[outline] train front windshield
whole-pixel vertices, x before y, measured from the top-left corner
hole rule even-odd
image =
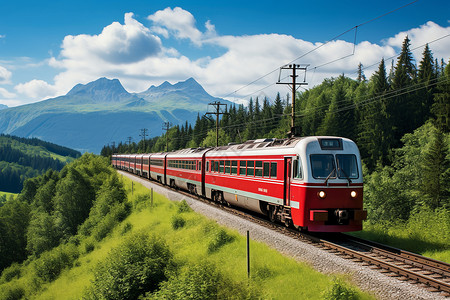
[[[351,154],[339,154],[335,157],[331,154],[314,154],[310,156],[312,169],[312,174],[315,179],[336,178],[336,173],[340,179],[356,179],[359,177],[358,170],[357,160],[355,155]],[[334,162],[336,157],[336,163]]]

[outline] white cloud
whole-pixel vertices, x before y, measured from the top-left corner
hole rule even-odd
[[[0,97],[7,98],[7,99],[11,99],[16,97],[16,94],[10,92],[4,88],[0,88]]]
[[[204,35],[195,25],[196,21],[193,15],[189,12],[179,7],[172,9],[168,7],[166,9],[158,11],[154,14],[147,17],[148,20],[152,21],[156,25],[151,28],[155,33],[163,35],[167,39],[170,33],[179,39],[188,39],[198,46],[201,46],[204,38],[210,37],[216,35],[214,25],[208,20],[205,25],[207,31]]]
[[[157,55],[161,50],[161,42],[160,38],[151,34],[149,29],[144,26],[133,18],[133,13],[126,13],[124,25],[117,22],[112,23],[104,28],[101,34],[92,36],[83,34],[75,36],[66,36],[63,41],[61,55],[66,59],[76,60],[89,58],[119,64],[136,62],[151,56]]]
[[[429,20],[427,23],[417,28],[414,28],[407,31],[401,32],[386,40],[385,43],[393,47],[401,48],[404,40],[407,34],[411,44],[411,49],[424,45],[428,42],[434,57],[439,59],[444,57],[444,60],[449,58],[450,40],[450,27],[443,27]],[[413,51],[416,61],[420,61],[422,57],[424,47],[421,47],[415,51]],[[437,38],[439,41],[433,43]]]
[[[14,89],[19,93],[38,100],[55,96],[55,95],[57,91],[55,87],[42,80],[40,80],[34,79],[26,83],[15,85]]]
[[[309,53],[294,63],[310,64],[306,79],[310,87],[321,83],[324,78],[336,77],[343,73],[355,78],[358,64],[374,67],[365,70],[365,74],[368,78],[376,70],[381,59],[396,55],[406,33],[411,37],[413,47],[449,33],[450,27],[445,28],[431,22],[405,32],[400,33],[380,44],[363,41],[356,45],[342,40],[333,41],[325,45],[280,34],[265,34],[242,36],[221,36],[216,33],[215,27],[210,21],[206,22],[204,33],[196,27],[196,20],[190,12],[177,7],[159,11],[147,17],[151,22],[150,29],[135,20],[132,13],[125,14],[125,20],[123,25],[117,22],[107,25],[99,35],[86,35],[68,36],[64,38],[59,56],[51,58],[47,64],[62,71],[55,76],[53,85],[41,80],[35,80],[15,86],[16,91],[35,99],[65,94],[76,84],[90,82],[101,77],[118,78],[129,92],[140,92],[152,85],[157,85],[167,80],[173,83],[193,76],[212,95],[222,97],[229,95],[230,100],[248,99],[264,93],[272,98],[279,90],[283,96],[289,92],[285,86],[275,85],[279,76],[278,68],[296,58]],[[194,60],[183,54],[183,47],[192,42],[200,48],[206,45],[222,49],[224,53],[213,57],[205,55]],[[450,46],[447,41],[429,44],[436,58],[450,58]],[[172,36],[181,40],[176,49],[166,47],[162,42]],[[241,87],[270,72],[270,75],[244,88]],[[0,66],[0,81],[2,77],[2,69]],[[282,78],[290,74],[282,74]],[[316,51],[311,51],[320,46]]]
[[[0,67],[0,84],[6,84],[10,83],[10,79],[12,74],[10,71],[5,68],[1,66]]]

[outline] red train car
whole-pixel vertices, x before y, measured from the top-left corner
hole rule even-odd
[[[168,153],[149,154],[149,178],[171,186],[181,188],[217,201],[251,210],[266,215],[273,221],[279,221],[287,225],[311,231],[334,232],[356,231],[362,229],[362,221],[366,219],[367,213],[363,208],[363,183],[361,161],[359,151],[355,143],[349,139],[336,137],[305,137],[286,139],[265,139],[246,142],[242,144],[203,149],[185,149]],[[141,169],[145,168],[145,163],[141,163]],[[145,172],[141,171],[141,177]]]

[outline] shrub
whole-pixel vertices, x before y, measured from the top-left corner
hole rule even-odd
[[[94,278],[91,285],[86,292],[84,298],[91,299],[136,299],[146,292],[150,292],[155,290],[161,282],[167,280],[166,273],[167,269],[173,265],[172,260],[172,254],[167,246],[162,240],[155,238],[150,239],[144,231],[133,235],[129,238],[121,245],[110,252],[107,259],[96,267]]]
[[[15,278],[20,278],[21,274],[21,265],[20,265],[17,263],[13,263],[12,265],[3,270],[3,271],[1,274],[0,282],[8,282]]]
[[[179,213],[188,212],[192,211],[192,210],[186,201],[187,200],[182,200],[179,205],[178,207],[178,211]]]
[[[172,227],[175,231],[176,230],[180,228],[184,227],[186,222],[182,216],[178,215],[173,215],[171,223],[172,223]]]
[[[208,248],[208,253],[212,253],[217,251],[223,246],[228,243],[231,243],[234,239],[234,237],[228,234],[227,233],[224,229],[219,229],[219,231],[214,235],[213,240],[209,243]]]
[[[130,231],[133,227],[133,225],[131,223],[127,222],[126,222],[122,228],[121,233],[121,235],[123,235]]]
[[[0,298],[6,300],[16,300],[23,299],[25,295],[25,291],[23,287],[21,286],[11,286],[13,287],[8,287],[6,288],[2,291],[0,291]]]
[[[346,283],[339,279],[335,278],[333,281],[333,285],[329,289],[324,292],[323,297],[326,300],[349,300],[358,299],[358,297],[357,293],[354,288],[350,287]]]
[[[50,251],[43,253],[40,258],[35,261],[34,265],[34,269],[37,277],[41,278],[43,281],[50,282],[56,279],[62,271],[64,269],[72,266],[74,261],[78,258],[79,254],[76,246],[71,244],[65,244],[67,245],[62,245]]]

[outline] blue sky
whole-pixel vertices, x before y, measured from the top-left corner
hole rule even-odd
[[[412,2],[408,1],[259,1],[141,1],[136,0],[120,1],[28,1],[17,0],[0,2],[0,104],[15,106],[65,94],[77,83],[86,83],[101,77],[118,78],[129,92],[139,92],[168,80],[173,83],[193,76],[212,95],[242,102],[263,93],[271,97],[281,86],[270,87],[278,78],[277,68],[307,53],[345,31]],[[312,87],[325,78],[342,74],[352,77],[359,62],[368,67],[365,72],[369,77],[381,59],[395,56],[406,34],[410,35],[412,48],[419,47],[413,53],[418,61],[423,50],[420,46],[428,42],[436,58],[448,61],[450,54],[450,3],[442,0],[420,0],[390,14],[358,27],[355,46],[355,29],[295,62],[311,64],[307,79]],[[313,68],[353,53],[347,58],[320,68]],[[248,83],[269,73],[269,75],[245,88]]]

